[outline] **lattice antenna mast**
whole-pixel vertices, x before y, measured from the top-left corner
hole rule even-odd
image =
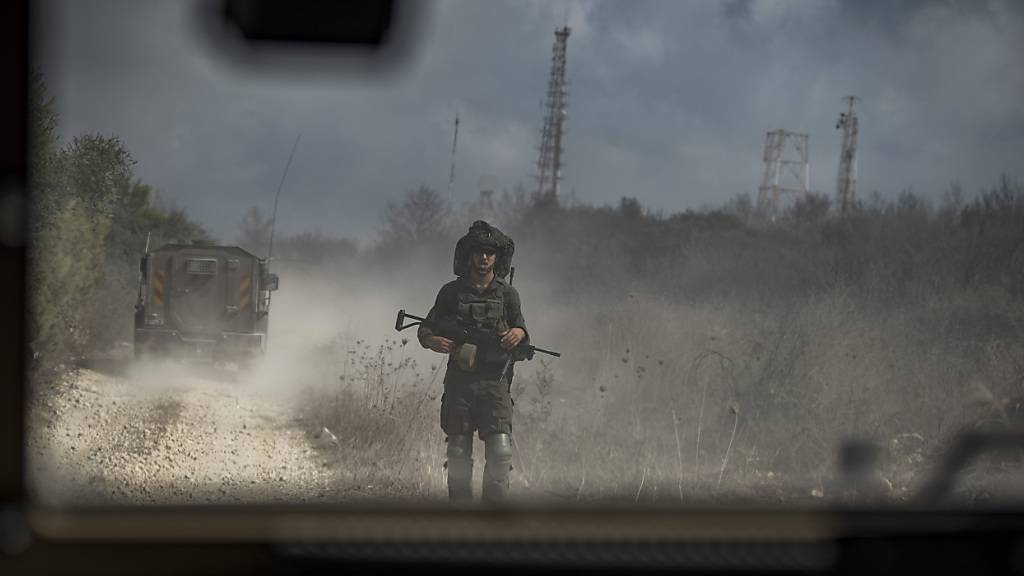
[[[557,197],[561,178],[562,158],[562,138],[566,132],[564,124],[566,116],[567,101],[566,58],[567,40],[571,31],[567,25],[555,30],[555,41],[553,47],[552,63],[548,87],[544,104],[545,116],[541,133],[541,141],[537,166],[538,194],[550,194]]]
[[[855,101],[860,100],[855,96],[848,96],[842,99],[848,102],[847,112],[841,113],[835,129],[843,129],[843,138],[839,164],[837,187],[837,202],[841,215],[845,215],[852,209],[855,199],[857,170],[856,161],[856,152],[859,128],[858,118],[853,108]]]
[[[454,198],[453,197],[454,192],[455,170],[456,154],[458,134],[459,124],[459,119],[457,111],[456,113],[454,123],[454,132],[452,149],[451,154],[451,161],[450,174],[448,186],[448,200],[449,206],[453,205]]]
[[[807,134],[801,134],[780,129],[767,132],[764,154],[764,168],[758,195],[758,211],[773,220],[778,213],[782,195],[788,193],[803,197],[810,193],[809,182],[809,143]]]

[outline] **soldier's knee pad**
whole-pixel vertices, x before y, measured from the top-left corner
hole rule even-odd
[[[473,439],[472,435],[463,435],[451,435],[448,437],[446,454],[450,460],[469,460],[472,458],[473,446]]]
[[[471,435],[449,435],[447,442],[447,460],[446,465],[448,476],[448,487],[449,499],[453,501],[468,501],[472,499],[472,489],[471,485],[473,465],[472,455],[473,445],[473,439]]]
[[[511,434],[499,433],[490,436],[485,441],[485,457],[488,462],[512,462],[513,456]]]

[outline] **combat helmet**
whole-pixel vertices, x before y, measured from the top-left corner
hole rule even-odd
[[[509,274],[514,250],[514,241],[497,228],[482,220],[477,220],[471,226],[466,235],[459,239],[456,245],[453,264],[453,273],[458,276],[464,276],[469,274],[471,254],[476,247],[493,247],[496,252],[496,259],[494,270],[496,276],[503,278]]]

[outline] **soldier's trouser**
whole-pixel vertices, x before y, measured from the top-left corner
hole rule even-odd
[[[446,454],[447,458],[447,478],[449,498],[452,501],[463,501],[472,499],[472,482],[473,462],[472,456],[473,446],[473,434],[453,434],[448,437]]]
[[[485,465],[483,478],[482,499],[491,502],[503,500],[508,497],[512,458],[513,458],[511,434],[497,433],[485,438]]]
[[[440,419],[441,427],[448,436],[448,478],[449,496],[451,500],[472,499],[471,481],[473,465],[472,458],[472,437],[475,430],[485,445],[485,462],[482,499],[495,501],[508,495],[512,455],[511,443],[512,421],[512,403],[507,386],[493,374],[485,375],[462,372],[456,368],[449,367],[445,377],[445,390],[442,400]]]

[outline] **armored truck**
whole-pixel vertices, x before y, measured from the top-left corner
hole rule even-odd
[[[141,260],[137,301],[135,308],[134,347],[136,358],[156,356],[214,362],[244,362],[264,354],[266,349],[270,295],[278,286],[278,276],[268,272],[266,261],[237,246],[204,245],[197,244],[167,244],[144,255]]]

